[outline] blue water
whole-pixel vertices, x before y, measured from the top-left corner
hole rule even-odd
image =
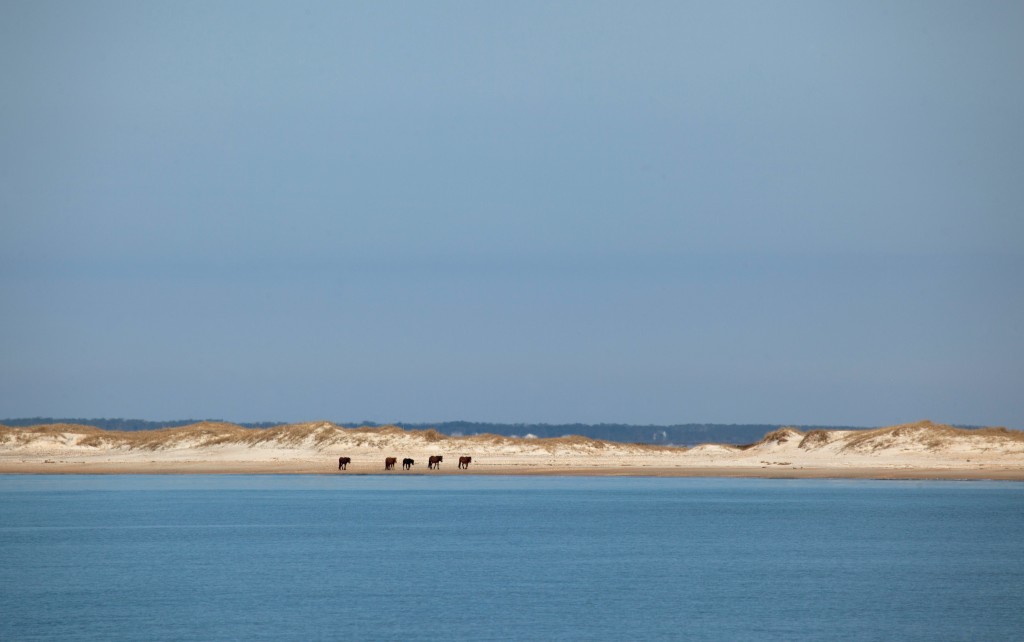
[[[1004,640],[1024,638],[1024,484],[991,482],[910,482],[605,478],[361,477],[333,476],[0,476],[0,640],[72,639],[101,640],[461,639],[918,640]]]

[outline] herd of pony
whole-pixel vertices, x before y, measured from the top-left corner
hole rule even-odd
[[[443,455],[431,455],[428,460],[428,469],[439,469],[443,459]],[[398,457],[387,457],[385,460],[385,471],[389,471],[393,470],[398,462]],[[351,457],[341,456],[338,462],[338,470],[347,470],[347,466],[352,462]],[[460,456],[458,466],[459,469],[468,469],[469,465],[472,461],[472,457],[468,456]],[[413,459],[405,457],[402,461],[402,466],[404,470],[410,470],[415,463]]]

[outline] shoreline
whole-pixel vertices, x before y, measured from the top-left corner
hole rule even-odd
[[[326,422],[286,425],[260,430],[209,422],[173,429],[129,432],[104,431],[90,426],[54,425],[23,428],[0,427],[0,474],[93,474],[98,475],[249,474],[361,475],[592,476],[830,479],[995,480],[1024,481],[1024,432],[997,428],[964,430],[925,421],[869,431],[845,431],[778,429],[751,445],[708,444],[679,448],[594,440],[577,436],[542,439],[508,438],[496,435],[446,436],[434,430],[408,431],[396,427],[344,428]],[[384,470],[385,458],[414,459],[412,470]],[[442,455],[447,457],[439,469],[430,469],[427,464]],[[459,457],[472,457],[469,470],[458,468]],[[347,471],[338,471],[339,456],[351,459]]]
[[[53,463],[0,461],[0,475],[313,475],[408,477],[449,476],[539,476],[562,477],[645,477],[811,479],[943,480],[961,480],[1024,481],[1024,468],[992,465],[976,468],[947,468],[915,467],[900,468],[853,466],[849,467],[731,466],[606,466],[504,465],[475,464],[470,470],[451,469],[385,472],[378,466],[352,466],[346,471],[338,471],[331,465],[303,461],[275,462],[236,461],[232,462],[199,461],[138,463],[134,462],[71,462]]]

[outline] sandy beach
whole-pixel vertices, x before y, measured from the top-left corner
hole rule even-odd
[[[873,430],[847,431],[779,429],[754,444],[742,446],[711,444],[682,448],[600,441],[574,436],[551,439],[520,439],[489,435],[451,437],[432,431],[406,431],[395,427],[347,428],[324,422],[284,425],[268,429],[247,429],[232,424],[208,423],[155,431],[117,432],[79,425],[47,425],[22,428],[0,427],[0,473],[43,474],[243,474],[434,475],[552,475],[799,478],[954,479],[1024,480],[1024,432],[995,428],[967,431],[927,421]],[[431,454],[445,457],[437,469],[427,469]],[[394,471],[384,471],[385,457],[399,458]],[[468,469],[458,468],[459,456],[473,457]],[[337,470],[341,455],[352,458],[345,471]],[[416,461],[409,471],[402,470],[401,460],[407,457]]]

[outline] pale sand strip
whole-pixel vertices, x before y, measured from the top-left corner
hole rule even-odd
[[[351,464],[346,471],[338,471],[334,460],[325,462],[289,461],[285,462],[241,461],[119,462],[78,462],[0,461],[0,474],[145,474],[160,475],[183,474],[294,474],[411,476],[496,476],[576,476],[769,478],[778,479],[882,479],[905,480],[995,480],[1024,481],[1024,469],[1018,466],[988,465],[976,468],[933,468],[744,466],[688,467],[684,466],[534,465],[497,465],[475,464],[468,470],[459,470],[453,464],[436,471],[422,467],[418,470],[385,472],[380,464]]]

